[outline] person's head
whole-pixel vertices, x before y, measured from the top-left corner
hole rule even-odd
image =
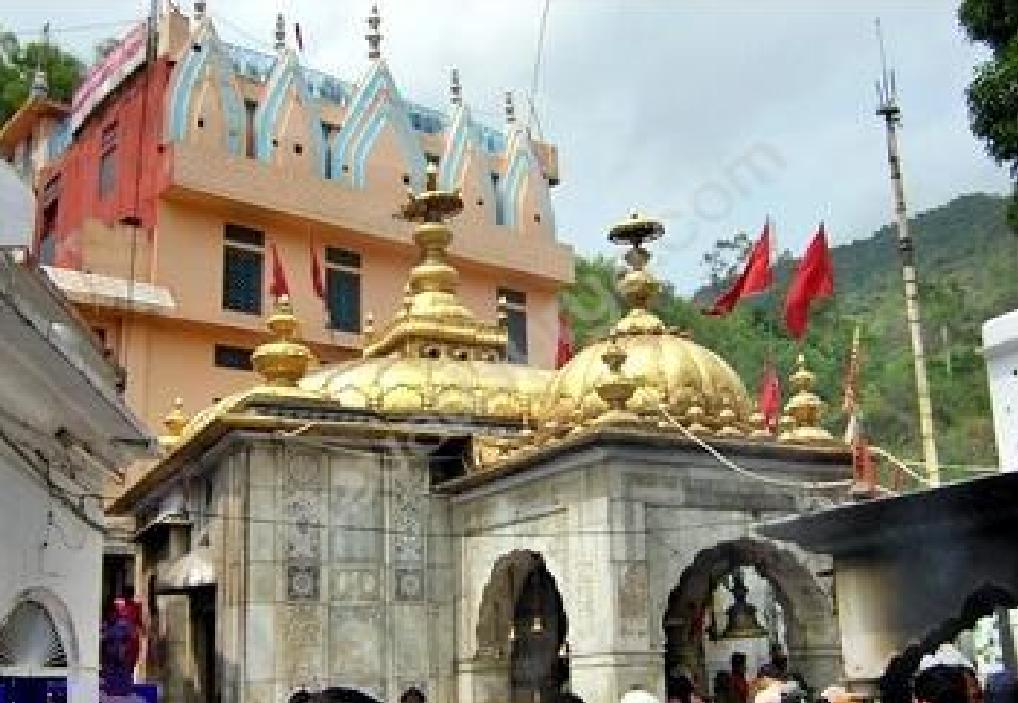
[[[733,673],[738,674],[745,674],[747,670],[747,657],[745,653],[736,650],[731,656],[731,668]]]
[[[403,692],[399,699],[399,703],[426,703],[426,698],[422,691],[415,687],[411,686]]]
[[[922,671],[917,675],[913,684],[913,698],[916,703],[967,703],[969,699],[968,683],[966,679],[965,670],[961,667],[938,664],[930,667]]]
[[[583,699],[577,695],[573,693],[568,691],[564,691],[559,694],[557,699],[558,703],[584,703]]]
[[[690,703],[692,699],[692,695],[694,691],[694,686],[690,677],[686,674],[682,672],[675,680],[673,687],[673,696],[683,703]]]
[[[789,661],[787,655],[779,646],[771,648],[771,664],[776,672],[781,675],[787,674]]]

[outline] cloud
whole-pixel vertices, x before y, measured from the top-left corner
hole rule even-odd
[[[878,60],[872,19],[881,14],[891,58],[898,72],[904,123],[902,137],[907,195],[913,212],[935,206],[962,192],[1006,190],[1009,181],[969,132],[963,94],[973,68],[986,54],[963,38],[957,26],[955,0],[841,0],[818,4],[804,0],[743,0],[670,2],[666,0],[551,0],[538,106],[542,131],[560,147],[562,184],[554,195],[561,237],[583,252],[606,251],[605,230],[634,207],[667,214],[676,238],[655,262],[680,290],[692,290],[704,276],[698,262],[709,243],[739,230],[756,232],[767,213],[774,217],[781,246],[798,252],[823,217],[835,242],[868,235],[891,217],[883,125],[874,114]],[[382,0],[383,51],[401,88],[413,99],[441,107],[447,103],[448,69],[455,64],[461,70],[466,100],[483,119],[499,125],[504,89],[530,90],[542,0]],[[231,40],[271,42],[275,13],[281,7],[289,21],[300,20],[311,64],[355,80],[366,67],[365,19],[369,0],[323,3],[310,0],[249,0],[242,4],[208,0],[209,11],[230,21],[221,33]],[[722,182],[732,161],[761,146],[779,154],[783,166],[735,197],[722,213],[689,226],[691,203],[704,188]],[[67,24],[81,20],[77,1],[38,0],[32,7],[15,8],[9,20],[17,28],[35,26],[54,16]],[[92,22],[140,15],[147,3],[136,0],[109,0],[85,13]]]

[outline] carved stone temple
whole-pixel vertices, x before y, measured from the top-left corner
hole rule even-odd
[[[140,678],[160,683],[167,702],[284,703],[299,689],[343,688],[393,702],[413,686],[434,702],[487,703],[549,701],[566,689],[590,703],[614,703],[634,685],[664,697],[668,677],[684,669],[707,685],[706,648],[713,646],[712,595],[726,574],[749,567],[772,586],[784,621],[783,636],[794,668],[818,686],[841,676],[840,642],[831,596],[830,561],[756,536],[754,524],[829,503],[847,492],[851,476],[850,451],[819,428],[821,406],[803,359],[792,379],[794,390],[777,434],[772,434],[738,376],[720,355],[664,324],[650,309],[658,283],[649,270],[649,244],[664,233],[661,224],[634,214],[610,230],[610,240],[627,248],[619,289],[628,309],[606,337],[589,345],[557,372],[507,363],[505,310],[491,323],[476,317],[457,297],[457,271],[446,256],[462,204],[459,192],[440,190],[432,168],[425,191],[409,197],[402,211],[420,252],[400,308],[389,322],[367,329],[363,359],[318,368],[300,336],[298,317],[283,297],[266,323],[272,336],[252,357],[263,384],[230,396],[188,419],[178,409],[168,417],[164,457],[117,501],[112,510],[136,518],[137,579],[148,620]]]

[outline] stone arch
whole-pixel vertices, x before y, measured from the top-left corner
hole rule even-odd
[[[557,694],[569,676],[562,649],[568,634],[568,620],[558,583],[549,570],[542,554],[524,549],[516,549],[497,558],[482,593],[477,624],[477,660],[488,661],[490,678],[485,687],[486,693],[475,700],[530,701],[539,692],[541,700]]]
[[[541,553],[525,549],[516,549],[497,558],[482,592],[476,631],[478,654],[497,655],[498,648],[508,640],[509,630],[513,615],[511,611],[526,585],[526,580],[531,573],[543,571],[548,575],[554,585],[560,609],[564,612],[565,608],[557,581],[550,571]],[[567,636],[568,621],[562,635]]]
[[[71,670],[79,665],[79,648],[77,635],[70,612],[62,599],[45,587],[34,587],[22,591],[15,599],[9,612],[5,614],[0,624],[6,625],[11,617],[20,609],[38,607],[44,613],[53,629],[53,634],[66,662],[65,666]],[[0,643],[8,647],[10,643]]]
[[[697,627],[702,604],[706,601],[721,577],[738,567],[752,567],[773,585],[786,620],[789,654],[794,666],[811,682],[833,681],[840,673],[840,640],[833,602],[807,564],[796,552],[765,540],[742,537],[702,549],[682,571],[678,583],[669,594],[662,623],[665,633],[667,666],[681,665],[703,681],[706,676],[698,654],[702,636]]]
[[[922,657],[936,651],[941,644],[954,641],[963,631],[972,628],[979,619],[992,614],[999,608],[1018,609],[1018,591],[989,582],[985,582],[966,597],[957,612],[931,628],[919,641],[908,646],[899,654],[891,658],[878,683],[881,700],[891,703],[908,703],[912,700],[910,683],[917,670]]]

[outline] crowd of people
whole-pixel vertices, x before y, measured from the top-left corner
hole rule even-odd
[[[780,647],[772,647],[769,661],[761,666],[753,678],[748,674],[746,653],[734,652],[730,660],[730,669],[716,672],[711,692],[698,691],[691,677],[683,674],[670,678],[668,686],[668,703],[808,703],[855,703],[858,699],[850,692],[840,686],[830,686],[815,696],[802,676],[790,669],[788,657]],[[951,645],[943,645],[936,653],[924,656],[905,682],[900,699],[889,703],[1018,703],[1018,684],[1012,672],[1001,671],[988,674],[985,684],[980,680],[975,666]]]

